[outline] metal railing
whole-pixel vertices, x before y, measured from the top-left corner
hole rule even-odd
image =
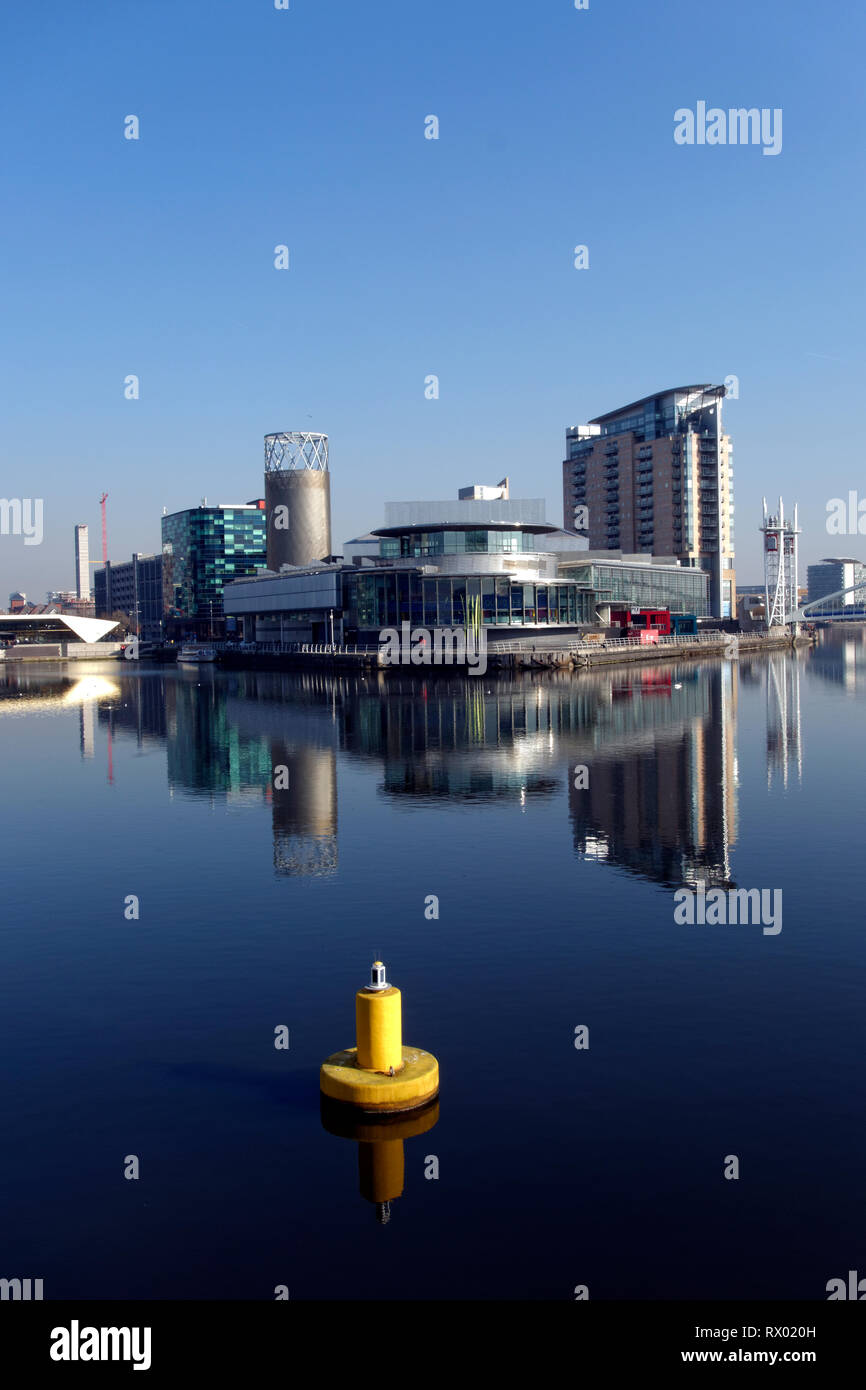
[[[488,645],[488,655],[530,653],[546,654],[556,652],[568,653],[574,651],[585,653],[594,651],[617,650],[636,648],[649,648],[657,646],[687,646],[695,644],[719,644],[735,634],[728,634],[718,629],[698,634],[681,634],[659,635],[657,642],[649,643],[641,641],[640,637],[592,639],[569,639],[558,642],[546,642],[542,640],[522,639]]]
[[[764,630],[746,634],[730,633],[718,629],[692,634],[659,634],[657,642],[646,643],[638,636],[622,638],[604,638],[564,636],[558,638],[553,634],[548,638],[521,638],[498,642],[486,633],[488,655],[527,653],[546,654],[576,652],[582,654],[601,651],[659,647],[685,647],[697,645],[718,645],[741,637],[769,639],[772,635]],[[378,644],[298,643],[272,642],[247,643],[227,648],[240,652],[275,655],[292,654],[377,656],[383,648]],[[225,650],[225,644],[213,643],[216,648]]]
[[[380,647],[376,644],[298,643],[258,642],[253,644],[246,644],[235,650],[267,654],[305,654],[328,655],[371,655],[378,654]]]

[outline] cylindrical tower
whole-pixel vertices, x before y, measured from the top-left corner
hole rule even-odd
[[[267,522],[267,567],[277,572],[282,565],[304,566],[318,562],[331,554],[330,505],[330,489],[328,465],[328,437],[322,434],[301,432],[283,432],[265,435],[265,491]]]

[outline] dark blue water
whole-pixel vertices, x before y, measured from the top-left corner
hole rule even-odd
[[[10,669],[0,676],[3,865],[0,1030],[2,1057],[0,1276],[44,1278],[46,1298],[272,1298],[279,1284],[301,1298],[566,1298],[582,1283],[593,1298],[820,1298],[829,1279],[866,1266],[864,1075],[863,748],[866,653],[862,633],[833,634],[814,652],[676,667],[464,680],[227,673],[114,664]],[[404,1180],[384,1226],[371,1199],[372,1145],[323,1127],[317,1087],[320,1060],[354,1041],[354,995],[378,954],[403,992],[404,1038],[440,1058],[440,1111],[403,1142]],[[783,890],[783,931],[767,936],[760,925],[677,925],[674,889],[694,883]],[[278,1025],[290,1028],[289,1051],[273,1048]],[[289,789],[274,790],[273,767],[288,768]],[[124,1179],[126,1156],[138,1156],[140,1179]],[[740,1179],[725,1180],[726,1156],[739,1157]],[[577,1026],[589,1026],[589,1050],[574,1049]],[[140,899],[139,920],[125,920],[127,895]],[[589,787],[575,788],[575,766],[588,768]],[[429,895],[438,897],[438,920],[424,915]]]

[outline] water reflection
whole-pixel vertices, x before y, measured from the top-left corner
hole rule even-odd
[[[866,686],[866,625],[832,627],[821,630],[819,645],[812,654],[808,666],[809,673],[819,676],[853,694]]]
[[[384,1226],[391,1220],[391,1203],[403,1194],[405,1169],[404,1142],[428,1132],[434,1128],[439,1119],[439,1099],[409,1114],[376,1115],[356,1114],[351,1108],[321,1097],[321,1124],[331,1135],[354,1140],[358,1145],[359,1188],[361,1196],[375,1207],[377,1220]]]
[[[732,884],[730,855],[738,836],[737,716],[740,687],[764,687],[766,700],[766,764],[768,784],[802,779],[801,673],[851,687],[866,662],[866,632],[826,632],[821,647],[804,654],[781,653],[693,665],[634,666],[604,671],[422,680],[397,673],[344,676],[323,671],[286,674],[146,668],[69,676],[60,671],[4,670],[0,676],[0,713],[79,706],[78,735],[82,758],[100,757],[96,730],[104,732],[108,777],[113,778],[113,742],[132,739],[142,751],[165,745],[169,794],[270,809],[274,872],[282,876],[334,876],[338,871],[338,812],[340,769],[375,768],[378,797],[433,809],[456,802],[527,809],[533,800],[562,805],[577,856],[621,867],[661,884]]]
[[[616,864],[664,884],[729,884],[731,877],[729,854],[737,835],[736,713],[739,671],[736,662],[724,662],[709,667],[637,669],[612,676],[597,700],[593,718],[575,748],[575,767],[589,768],[589,785],[581,788],[578,774],[572,777],[568,794],[576,849],[584,856]]]
[[[788,786],[789,776],[796,772],[798,782],[802,781],[802,743],[800,697],[800,662],[795,658],[776,653],[767,658],[767,786],[771,787],[775,778],[780,778],[784,787]]]

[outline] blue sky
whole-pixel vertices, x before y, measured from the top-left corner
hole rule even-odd
[[[800,501],[804,561],[844,552],[866,556],[866,538],[826,535],[827,500],[866,486],[856,410],[863,373],[863,10],[845,3],[594,0],[581,12],[572,2],[291,0],[290,11],[275,11],[272,0],[94,0],[4,6],[0,20],[2,161],[0,443],[3,496],[45,498],[45,542],[0,535],[0,602],[17,586],[39,600],[48,588],[72,586],[72,524],[90,522],[92,555],[99,555],[99,493],[108,490],[110,558],[158,549],[161,510],[260,496],[264,432],[313,428],[330,434],[335,545],[381,521],[386,499],[452,497],[460,484],[512,478],[512,496],[546,496],[550,518],[560,523],[564,428],[662,387],[737,375],[741,395],[724,407],[734,446],[738,576],[760,577],[757,529],[762,492]],[[783,108],[783,152],[768,158],[756,147],[676,146],[674,110],[697,104]],[[140,141],[122,138],[127,114],[141,118]],[[289,245],[291,269],[274,270],[274,246]],[[141,399],[124,400],[124,377],[139,375]],[[573,269],[575,244],[589,245],[589,270]],[[438,116],[440,140],[424,139],[424,118]],[[424,399],[427,375],[440,377],[440,399]]]

